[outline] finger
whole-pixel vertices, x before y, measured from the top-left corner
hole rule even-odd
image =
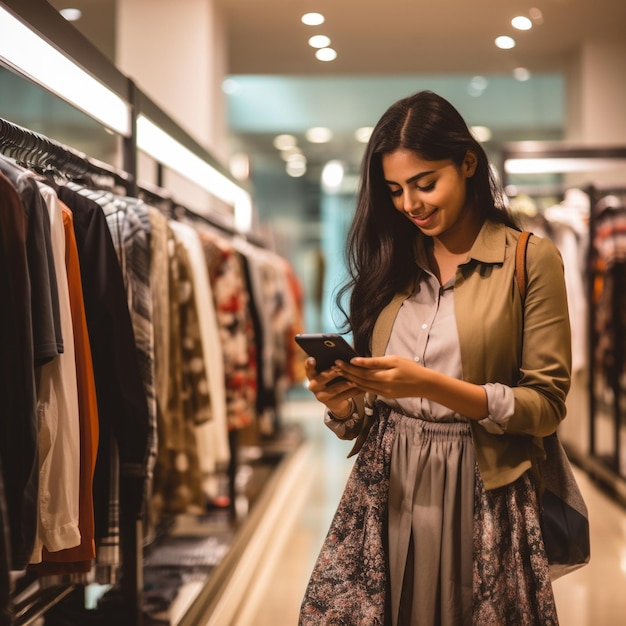
[[[316,360],[312,357],[308,357],[305,362],[305,373],[307,378],[311,378],[317,376],[316,364]]]
[[[379,369],[387,369],[391,366],[389,357],[354,357],[347,366],[348,367],[352,366],[370,370]]]

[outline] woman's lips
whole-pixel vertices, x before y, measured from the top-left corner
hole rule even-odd
[[[409,217],[417,226],[422,227],[427,226],[431,221],[434,215],[437,213],[438,209],[434,209],[433,211],[421,217],[417,216],[413,216],[409,214]]]

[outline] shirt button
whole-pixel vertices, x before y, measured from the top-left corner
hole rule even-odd
[[[415,356],[414,358],[415,362],[420,362],[420,358],[419,356]]]
[[[425,329],[429,326],[425,323],[423,324],[422,324],[421,328],[424,329]]]

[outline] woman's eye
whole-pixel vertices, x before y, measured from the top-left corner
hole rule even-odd
[[[402,190],[400,189],[390,189],[390,193],[392,197],[398,197],[402,195]]]
[[[425,186],[417,186],[417,189],[420,191],[427,192],[432,191],[435,187],[435,182],[433,182]]]

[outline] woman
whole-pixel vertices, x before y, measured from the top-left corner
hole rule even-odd
[[[554,432],[565,415],[565,403],[570,381],[571,342],[562,261],[556,248],[550,241],[532,236],[527,250],[527,293],[523,304],[514,279],[515,247],[520,233],[497,191],[486,154],[452,104],[431,92],[421,92],[392,104],[377,124],[365,152],[356,212],[348,238],[348,262],[351,278],[338,295],[350,297],[346,323],[360,357],[317,374],[314,359],[306,360],[309,388],[327,408],[325,422],[340,438],[356,439],[357,460],[307,588],[300,615],[300,624],[391,624],[395,626],[558,624],[545,550],[541,536],[534,469],[541,451],[541,438]],[[340,373],[346,381],[325,386]]]

